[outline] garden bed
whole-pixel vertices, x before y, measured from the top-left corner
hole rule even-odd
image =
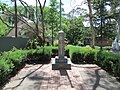
[[[68,47],[70,52],[69,53],[70,57],[72,62],[76,64],[96,64],[98,65],[105,70],[110,74],[118,78],[119,80],[120,76],[120,56],[117,55],[111,52],[109,52],[105,50],[103,50],[103,51],[90,48],[91,47],[84,48],[72,46],[70,46]]]
[[[1,85],[5,84],[3,83],[9,80],[9,78],[15,75],[16,75],[21,68],[23,68],[26,63],[35,63],[33,64],[41,63],[45,64],[50,62],[51,55],[49,50],[48,49],[40,48],[42,49],[38,49],[24,50],[14,50],[7,52],[3,52],[0,57],[0,85]]]
[[[43,48],[36,49],[24,50],[12,50],[8,52],[3,52],[0,57],[0,85],[1,85],[6,81],[8,81],[10,77],[15,75],[21,68],[23,68],[26,63],[31,64],[48,64],[50,61],[52,56],[53,57],[57,55],[58,55],[58,49],[59,48],[50,46],[46,46]],[[83,48],[85,47],[72,46],[69,46],[65,47],[65,55],[66,55],[71,58],[71,61],[76,64],[96,64],[98,65],[108,72],[112,75],[118,78],[119,80],[120,74],[120,56],[117,55],[110,52],[104,51],[106,50],[102,51],[98,50],[90,48],[91,47]]]

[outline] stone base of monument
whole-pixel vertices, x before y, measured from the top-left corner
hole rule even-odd
[[[57,57],[56,55],[55,60],[52,61],[52,70],[61,70],[59,69],[71,70],[71,61],[65,56],[63,60],[59,60],[58,55]]]

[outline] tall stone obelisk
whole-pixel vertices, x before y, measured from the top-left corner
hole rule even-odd
[[[58,56],[55,57],[55,61],[52,65],[52,68],[53,70],[64,69],[70,70],[71,68],[71,64],[68,62],[71,62],[67,60],[69,59],[65,56],[63,55],[65,54],[64,51],[64,33],[61,29],[61,31],[59,31],[58,36],[59,43],[58,44]]]
[[[58,47],[58,61],[57,59],[56,63],[65,63],[64,56],[64,33],[61,29],[61,31],[59,31],[58,36],[58,42],[59,40],[58,44],[59,42]]]
[[[61,21],[61,0],[60,1],[60,31],[58,33],[59,46],[58,49],[58,56],[55,57],[55,62],[53,62],[52,66],[52,70],[63,69],[69,69],[70,71],[71,67],[71,64],[68,63],[68,58],[64,56],[64,33],[61,29],[62,22]]]

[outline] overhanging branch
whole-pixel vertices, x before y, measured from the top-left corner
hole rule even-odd
[[[15,27],[11,26],[4,21],[0,15],[0,20],[8,27],[10,28],[14,28]]]
[[[23,0],[19,0],[21,4],[23,5],[24,8],[26,8],[27,10],[30,13],[30,10],[28,8],[30,8],[29,5],[25,2]],[[35,23],[34,19],[32,20]],[[25,6],[26,5],[26,6]],[[28,7],[28,8],[27,7]]]

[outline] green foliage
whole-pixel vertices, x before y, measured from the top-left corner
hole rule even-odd
[[[76,46],[78,47],[73,46],[75,47],[71,46],[69,48],[70,53],[69,51],[70,55],[70,57],[72,61],[72,62],[77,63],[93,63],[94,62],[95,52],[97,52],[97,50],[93,50],[92,48],[88,47],[83,48],[81,47]]]
[[[49,50],[51,54],[51,57],[54,57],[58,55],[58,47],[54,46],[45,46],[44,48],[47,50]]]
[[[69,43],[74,45],[78,45],[79,43],[77,42],[81,42],[79,41],[83,42],[85,37],[86,37],[87,30],[85,30],[83,23],[82,23],[84,19],[83,17],[77,17],[79,18],[74,18],[67,21],[69,21],[68,26],[68,28],[66,32],[66,37]]]
[[[9,28],[4,24],[3,24],[1,20],[0,21],[0,37],[5,35],[9,32]]]
[[[27,49],[36,49],[40,47],[41,45],[41,43],[40,43],[38,38],[34,39],[31,40],[31,38],[27,43]]]
[[[120,56],[117,55],[111,52],[105,51],[107,50],[102,51],[94,49],[88,47],[82,48],[82,47],[81,47],[70,46],[66,48],[69,48],[70,52],[68,53],[70,53],[70,57],[73,63],[81,64],[88,63],[93,63],[97,64],[107,71],[111,74],[115,76],[120,77],[120,72],[119,74],[120,70]]]
[[[8,5],[4,3],[1,3],[0,1],[0,10],[2,13],[3,15],[5,10],[8,6]]]
[[[102,48],[104,49],[102,50],[105,50],[110,51],[112,48],[112,46],[106,46]]]
[[[44,47],[47,51],[48,49],[51,53],[51,57],[59,56],[58,55],[58,47],[54,46],[46,46]],[[65,51],[64,49],[65,53],[65,55],[69,57],[69,48],[67,47],[65,47]]]
[[[8,75],[11,73],[14,67],[14,66],[11,62],[1,59],[0,62],[0,86],[3,82],[4,84],[4,81],[8,79]]]
[[[8,52],[3,52],[0,57],[0,85],[6,81],[10,76],[11,73],[16,73],[20,68],[24,66],[25,62],[26,61],[31,59],[33,60],[38,58],[39,60],[39,61],[44,59],[45,63],[48,59],[50,62],[50,54],[51,56],[49,49],[47,48],[43,48],[39,49],[35,49],[25,50],[20,50],[14,49]],[[33,57],[28,57],[31,56]]]
[[[7,80],[10,76],[10,74],[14,71],[15,72],[22,66],[23,62],[22,60],[23,58],[27,53],[26,51],[18,50],[14,51],[5,52],[3,53],[1,57],[0,55],[0,84]]]
[[[0,85],[6,81],[10,76],[10,74],[18,72],[18,70],[24,66],[25,62],[36,63],[49,63],[51,59],[50,60],[51,56],[51,51],[53,50],[49,48],[51,47],[42,47],[38,49],[22,50],[20,50],[14,49],[8,52],[3,52],[0,57]]]
[[[111,4],[111,1],[107,0],[109,1],[103,0],[94,0],[93,3],[93,8],[95,12],[94,15],[94,21],[95,29],[97,37],[99,37],[104,40],[113,40],[114,38],[117,34],[117,30],[118,26],[117,25],[117,21],[115,19],[116,15],[115,17],[110,15],[110,13],[112,9]],[[106,10],[109,9],[106,7],[110,7],[111,8],[110,10]]]
[[[12,63],[13,63],[15,68],[14,67],[15,70],[19,68],[19,65],[20,67],[23,63],[23,57],[27,56],[27,53],[30,51],[23,50],[25,51],[19,50],[12,50],[14,51],[4,52],[0,58],[1,61],[2,59],[6,61],[8,61]]]
[[[49,7],[46,7],[44,11],[45,13],[45,22],[47,26],[47,27],[49,30],[47,34],[49,34],[46,36],[49,36],[50,39],[51,37],[52,43],[53,46],[54,37],[56,40],[58,33],[57,33],[59,29],[59,21],[60,23],[59,14],[59,2],[56,0],[50,0],[50,2]]]
[[[58,46],[58,40],[55,40],[53,44],[55,45],[53,46]]]
[[[50,60],[51,56],[51,50],[47,48],[43,47],[44,48],[34,49],[28,50],[30,51],[27,56],[27,62],[30,63],[45,63],[43,64],[48,63],[49,63],[51,59]]]

